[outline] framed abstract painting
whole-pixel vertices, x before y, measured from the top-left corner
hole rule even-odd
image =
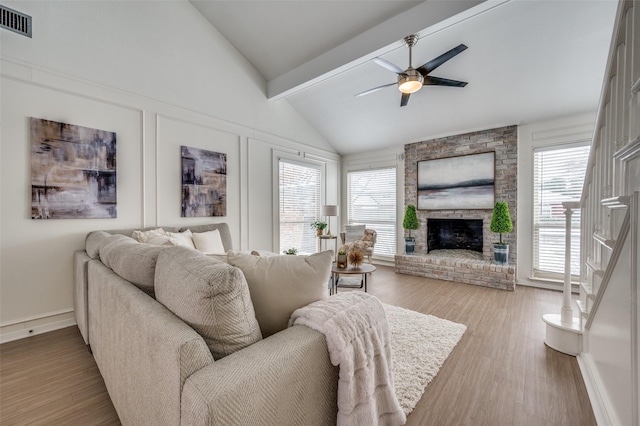
[[[495,152],[485,153],[421,161],[417,163],[417,200],[418,209],[423,210],[483,209],[492,209],[494,205],[494,198]]]
[[[72,219],[95,218],[117,218],[116,165],[116,133],[107,131],[36,118],[31,118],[31,219]]]
[[[184,146],[181,146],[182,180],[181,217],[199,217],[226,216],[227,202],[226,194],[227,170],[227,154]]]

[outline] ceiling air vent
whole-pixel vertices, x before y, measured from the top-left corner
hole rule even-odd
[[[32,37],[32,17],[9,8],[3,5],[0,5],[0,28],[4,28],[30,38]]]

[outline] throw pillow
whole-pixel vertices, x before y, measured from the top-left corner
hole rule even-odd
[[[155,245],[172,245],[170,241],[170,236],[165,232],[163,228],[157,228],[157,229],[145,231],[133,231],[132,236],[133,239],[139,242],[144,243]]]
[[[279,254],[274,252],[258,250],[253,250],[251,253],[252,255],[262,257],[268,257],[279,256]]]
[[[85,249],[87,253],[90,258],[95,259],[99,257],[99,252],[100,248],[103,243],[107,238],[111,237],[111,234],[103,231],[95,231],[88,234],[85,241]]]
[[[206,254],[225,254],[226,252],[223,245],[220,234],[219,230],[215,230],[199,233],[193,233],[192,238],[196,249]]]
[[[374,231],[371,229],[366,229],[362,238],[363,241],[370,242],[372,245],[374,241]]]
[[[262,338],[245,278],[240,270],[227,264],[185,247],[171,247],[164,250],[158,258],[155,279],[155,294],[157,300],[188,324],[202,336],[216,360],[257,342]]]
[[[365,225],[345,225],[345,243],[353,242],[354,241],[361,240],[364,234],[365,230]]]
[[[282,255],[265,257],[233,252],[228,253],[228,262],[241,269],[248,283],[257,319],[264,338],[287,328],[289,318],[295,310],[311,303],[328,297],[328,281],[330,276],[333,257],[332,250],[306,256],[300,256]]]
[[[166,247],[148,244],[140,243],[129,237],[121,234],[115,234],[105,239],[100,247],[99,256],[104,265],[113,270],[116,274],[129,281],[141,289],[149,294],[153,294],[154,288],[154,279],[156,264],[159,253],[166,249]]]
[[[182,232],[167,232],[170,241],[172,245],[177,246],[184,246],[192,249],[196,249],[195,248],[192,238],[192,232],[188,229]]]

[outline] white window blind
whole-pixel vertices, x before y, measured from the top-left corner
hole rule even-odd
[[[584,178],[589,155],[590,145],[574,145],[570,146],[539,149],[534,151],[534,269],[534,276],[540,277],[561,279],[564,274],[565,246],[565,217],[562,202],[569,201],[579,201],[581,197]],[[571,236],[571,269],[572,275],[580,275],[580,212],[577,208],[572,215]]]
[[[393,256],[396,252],[396,167],[361,171],[351,171],[347,173],[348,187],[348,196],[347,219],[349,224],[364,224],[368,227],[377,231],[377,241],[374,248],[375,254]]]
[[[314,253],[316,249],[316,231],[309,226],[320,218],[321,171],[319,167],[280,159],[279,164],[279,237],[280,253],[291,248],[296,248],[300,254],[305,253]]]

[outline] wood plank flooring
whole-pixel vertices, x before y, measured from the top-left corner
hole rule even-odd
[[[468,328],[408,419],[407,425],[485,425],[489,426],[534,425],[596,425],[590,403],[575,358],[547,348],[544,343],[545,328],[540,316],[558,311],[562,300],[561,293],[519,286],[512,292],[396,274],[391,267],[378,266],[369,283],[369,291],[384,302],[465,324]],[[69,328],[0,345],[0,421],[1,425],[115,425],[119,422],[93,358],[88,352],[76,327]]]

